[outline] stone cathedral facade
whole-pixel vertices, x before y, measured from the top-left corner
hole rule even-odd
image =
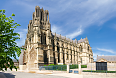
[[[28,31],[27,36],[25,41],[25,45],[23,47],[27,50],[23,50],[23,65],[24,65],[29,68],[37,68],[42,65],[49,64],[59,64],[57,63],[64,64],[70,63],[75,64],[77,64],[81,62],[83,64],[87,64],[91,62],[93,62],[93,53],[88,40],[87,37],[83,39],[81,38],[80,40],[74,39],[76,40],[72,40],[61,35],[54,33],[51,31],[51,27],[49,19],[49,11],[47,10],[40,9],[40,7],[38,6],[35,7],[35,12],[33,12],[32,20],[29,21],[28,27]]]

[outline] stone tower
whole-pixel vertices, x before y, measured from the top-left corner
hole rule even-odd
[[[51,38],[51,28],[49,20],[49,14],[48,10],[45,10],[44,12],[43,7],[41,10],[39,6],[36,6],[35,8],[35,12],[33,12],[33,15],[32,20],[29,21],[28,30],[27,37],[25,41],[25,45],[24,47],[28,50],[24,51],[24,64],[26,64],[30,69],[30,67],[35,68],[37,67],[37,69],[39,65],[50,64],[54,63],[53,62],[52,46],[50,36]]]

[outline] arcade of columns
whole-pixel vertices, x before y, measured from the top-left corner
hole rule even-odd
[[[36,6],[35,8],[35,12],[33,14],[33,20],[30,20],[28,27],[28,31],[26,40],[25,41],[25,45],[23,47],[27,49],[22,52],[24,52],[23,57],[23,65],[25,65],[29,68],[37,68],[41,65],[48,64],[59,64],[57,63],[65,64],[70,63],[74,64],[78,64],[80,61],[82,64],[86,64],[90,62],[93,62],[93,53],[88,41],[87,37],[83,39],[81,38],[80,40],[74,39],[76,40],[72,40],[63,36],[51,32],[51,26],[49,20],[49,14],[48,10],[45,10],[44,12],[43,7],[41,10],[39,6]]]

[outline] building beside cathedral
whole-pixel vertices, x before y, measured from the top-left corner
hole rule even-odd
[[[51,27],[49,19],[49,11],[47,10],[40,9],[40,7],[38,6],[35,7],[35,12],[33,12],[32,20],[29,21],[28,27],[28,31],[27,36],[25,41],[25,45],[23,47],[27,49],[23,51],[23,63],[22,63],[25,67],[29,69],[30,68],[37,68],[42,65],[49,64],[59,64],[57,63],[66,64],[68,63],[77,64],[81,62],[83,64],[87,64],[91,62],[93,62],[93,53],[88,40],[87,37],[83,39],[81,38],[80,40],[74,39],[76,40],[72,40],[61,35],[54,33],[51,31]]]

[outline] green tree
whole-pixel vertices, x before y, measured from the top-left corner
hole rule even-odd
[[[21,25],[18,24],[13,22],[15,21],[11,18],[16,15],[14,14],[12,14],[11,17],[6,17],[5,12],[5,10],[0,10],[0,70],[5,71],[3,69],[5,68],[6,71],[8,67],[9,68],[12,70],[12,68],[15,68],[17,70],[16,66],[14,66],[14,64],[11,58],[12,57],[13,57],[18,61],[17,57],[16,59],[16,54],[15,54],[16,52],[18,56],[18,58],[21,52],[21,50],[22,48],[17,46],[17,43],[15,41],[18,39],[20,39],[20,35],[18,33],[14,33],[14,29],[18,28],[16,27]]]

